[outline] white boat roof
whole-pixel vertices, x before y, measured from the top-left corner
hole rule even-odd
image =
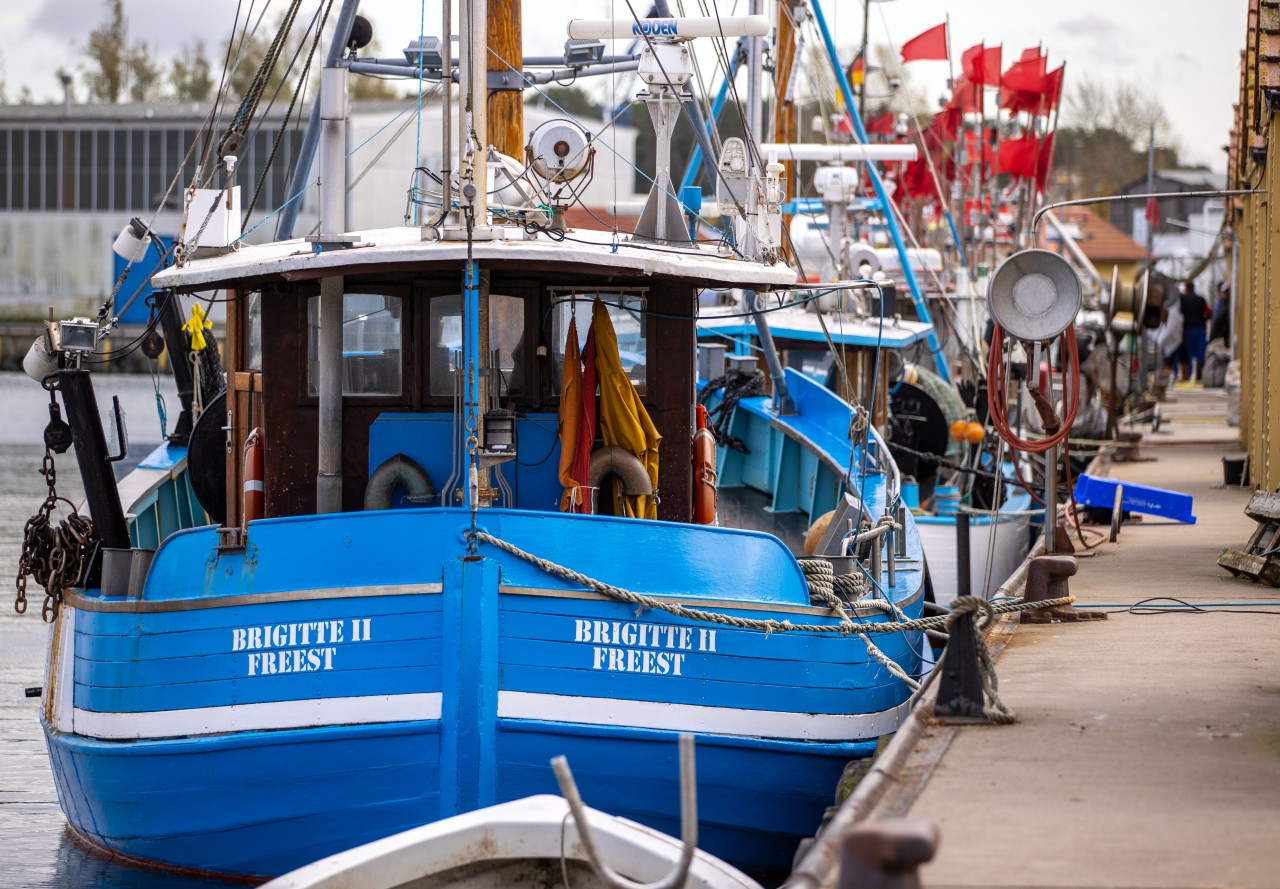
[[[823,315],[831,340],[838,345],[873,347],[902,348],[926,339],[932,326],[921,322],[890,318],[884,319],[863,317],[850,313],[827,312]],[[803,307],[789,307],[768,312],[764,315],[775,338],[813,342],[825,348],[826,340],[818,313],[812,312]],[[744,315],[744,310],[736,305],[701,309],[697,324],[699,333],[735,337],[756,335],[756,328],[752,318]]]
[[[604,273],[691,279],[703,285],[760,289],[787,288],[796,282],[796,272],[784,263],[769,265],[721,255],[713,246],[678,247],[631,242],[629,234],[616,237],[609,231],[569,230],[564,240],[553,240],[545,235],[527,240],[521,227],[504,228],[505,238],[473,241],[472,256],[482,264],[498,263],[519,265],[560,263],[580,270],[596,267]],[[399,227],[348,233],[359,239],[352,248],[315,251],[312,243],[301,238],[258,245],[244,245],[225,254],[191,260],[182,267],[164,269],[152,278],[154,288],[187,290],[212,289],[271,278],[312,279],[381,266],[462,265],[468,253],[465,240],[423,241],[418,227]]]

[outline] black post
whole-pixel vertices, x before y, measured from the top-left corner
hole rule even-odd
[[[109,454],[89,370],[65,370],[58,373],[59,386],[71,428],[77,460],[97,539],[104,548],[127,548],[132,546]]]
[[[983,706],[984,696],[976,642],[974,636],[974,614],[966,610],[949,627],[949,637],[946,647],[935,708],[935,715],[966,719],[983,719]],[[956,514],[957,588],[957,598],[971,595],[969,515],[962,511]]]
[[[936,716],[986,721],[982,710],[984,698],[976,644],[974,637],[974,615],[970,612],[965,612],[949,625],[949,637],[945,652],[934,711]]]
[[[194,381],[185,336],[182,330],[181,302],[177,294],[170,292],[162,297],[162,303],[159,309],[159,317],[170,362],[182,409],[174,431],[168,437],[173,444],[186,445],[189,441],[193,423],[192,413]]]

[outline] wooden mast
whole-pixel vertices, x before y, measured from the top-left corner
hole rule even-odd
[[[795,118],[795,107],[790,96],[790,84],[797,46],[794,16],[801,0],[777,0],[776,67],[774,78],[775,92],[773,107],[773,142],[780,144],[791,144],[797,141]],[[791,197],[798,193],[795,162],[780,156]],[[791,215],[783,215],[783,228],[789,227]],[[789,241],[784,240],[784,251],[788,253]]]
[[[486,61],[486,70],[500,73],[515,82],[515,76],[522,68],[522,45],[521,0],[488,0],[486,39],[489,51]],[[520,89],[490,91],[488,104],[489,138],[499,152],[518,159],[522,157],[524,144],[522,103],[524,95]]]

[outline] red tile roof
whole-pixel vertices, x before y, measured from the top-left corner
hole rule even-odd
[[[1145,258],[1145,249],[1121,230],[1084,207],[1064,207],[1056,211],[1059,219],[1066,225],[1073,224],[1078,227],[1083,236],[1077,243],[1085,255],[1093,262],[1142,262]]]

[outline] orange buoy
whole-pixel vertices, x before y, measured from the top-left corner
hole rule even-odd
[[[950,425],[950,435],[953,440],[960,441],[964,441],[967,435],[968,423],[964,420],[957,420]]]
[[[983,439],[985,434],[985,430],[983,426],[976,422],[971,422],[967,424],[964,438],[968,442],[972,444],[980,443]]]
[[[705,407],[699,403],[696,410],[696,429],[693,439],[693,519],[696,524],[715,524],[717,509],[715,447],[715,437],[707,425],[707,413]]]
[[[245,441],[243,467],[244,471],[242,520],[246,527],[249,522],[263,518],[265,493],[264,484],[264,448],[262,432],[259,426],[252,431]]]

